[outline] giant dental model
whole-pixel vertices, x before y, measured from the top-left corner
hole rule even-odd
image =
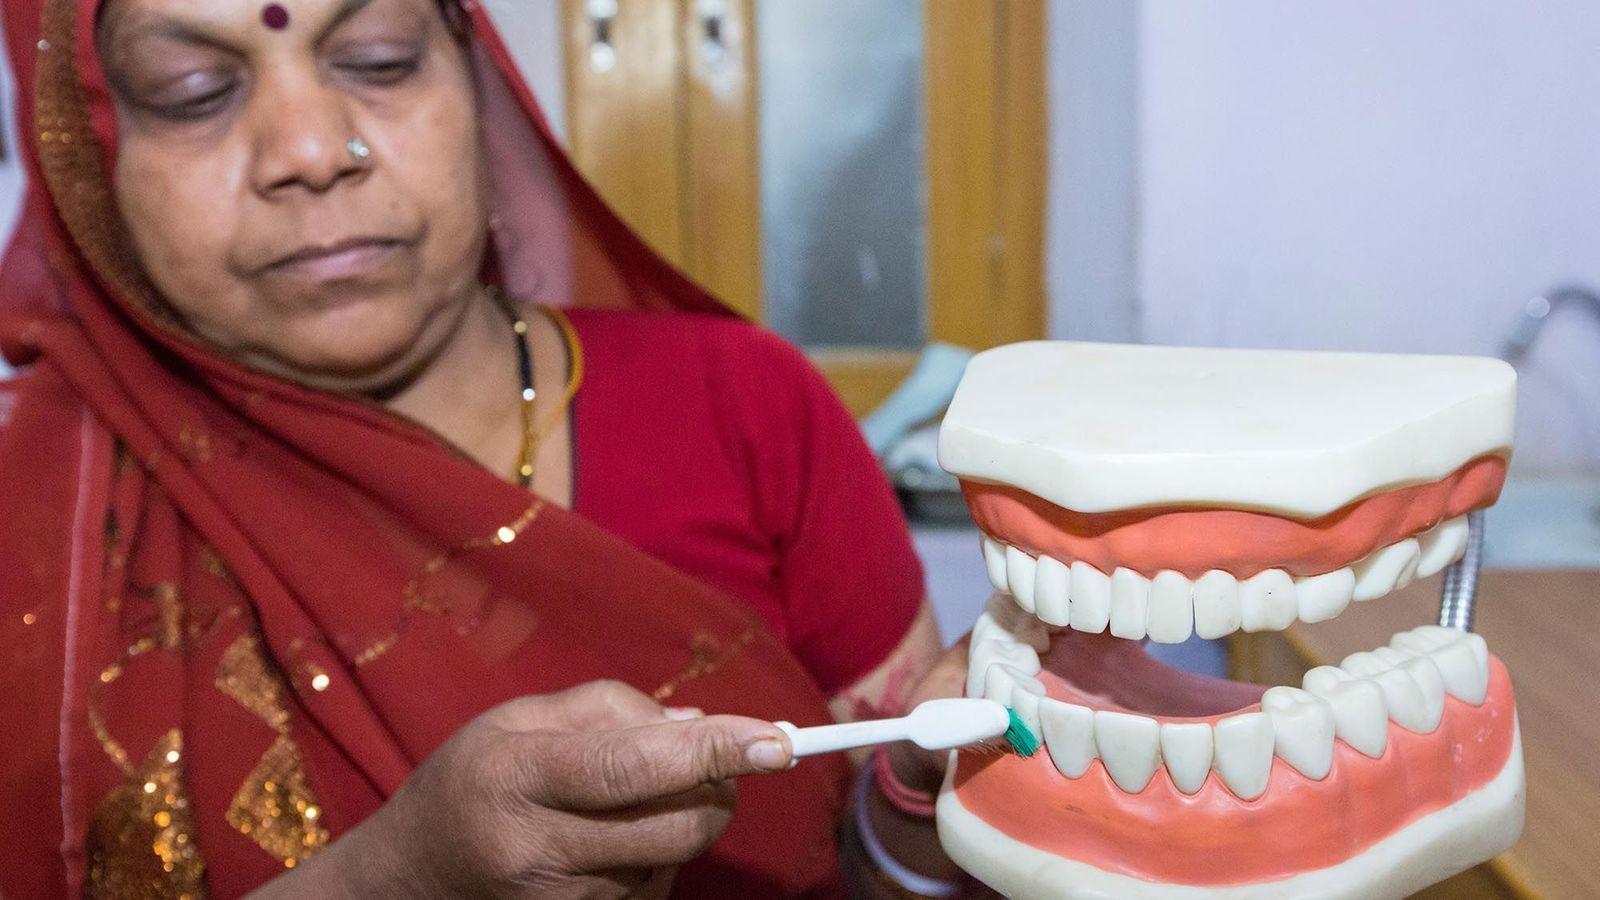
[[[1182,897],[1401,896],[1483,861],[1512,844],[1521,831],[1524,785],[1519,734],[1507,670],[1468,629],[1429,625],[1396,634],[1390,644],[1308,672],[1301,687],[1262,687],[1182,674],[1151,659],[1139,643],[1272,630],[1333,618],[1353,602],[1369,602],[1458,560],[1469,542],[1468,514],[1495,502],[1511,448],[1515,373],[1502,362],[1475,358],[1199,349],[1037,342],[990,350],[971,362],[941,429],[939,462],[958,478],[980,529],[987,572],[999,591],[973,630],[966,692],[1009,704],[1042,736],[1046,751],[1033,758],[959,751],[937,805],[940,840],[958,865],[1013,897]]]

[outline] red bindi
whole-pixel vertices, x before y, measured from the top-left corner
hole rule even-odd
[[[287,9],[279,3],[268,3],[262,10],[262,21],[269,28],[275,30],[281,30],[287,27],[289,23],[289,14]]]

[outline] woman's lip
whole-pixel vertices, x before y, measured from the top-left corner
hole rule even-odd
[[[267,272],[316,281],[357,277],[370,274],[385,265],[397,250],[403,246],[403,242],[390,239],[357,239],[322,248],[303,250],[270,265]]]

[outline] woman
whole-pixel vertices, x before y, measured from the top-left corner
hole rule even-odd
[[[836,401],[795,351],[738,320],[659,260],[598,201],[556,147],[483,9],[432,0],[6,0],[5,22],[27,121],[36,124],[25,219],[0,272],[0,342],[25,373],[0,392],[0,586],[1,758],[6,759],[0,895],[167,895],[360,892],[803,894],[838,890],[834,831],[846,802],[844,761],[815,759],[787,772],[788,744],[769,723],[893,712],[911,695],[940,692],[937,641],[893,499]],[[881,766],[868,800],[890,850],[920,851],[936,870],[923,792],[938,778],[928,762],[903,753]],[[745,781],[730,825],[731,777],[759,772]],[[589,308],[541,313],[539,301]]]

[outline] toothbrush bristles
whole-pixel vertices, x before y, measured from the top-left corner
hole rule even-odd
[[[1026,758],[1035,754],[1039,747],[1039,741],[1037,737],[1028,726],[1017,714],[1014,709],[1007,707],[1007,712],[1009,716],[1009,725],[1003,737],[1007,745],[1019,755]]]

